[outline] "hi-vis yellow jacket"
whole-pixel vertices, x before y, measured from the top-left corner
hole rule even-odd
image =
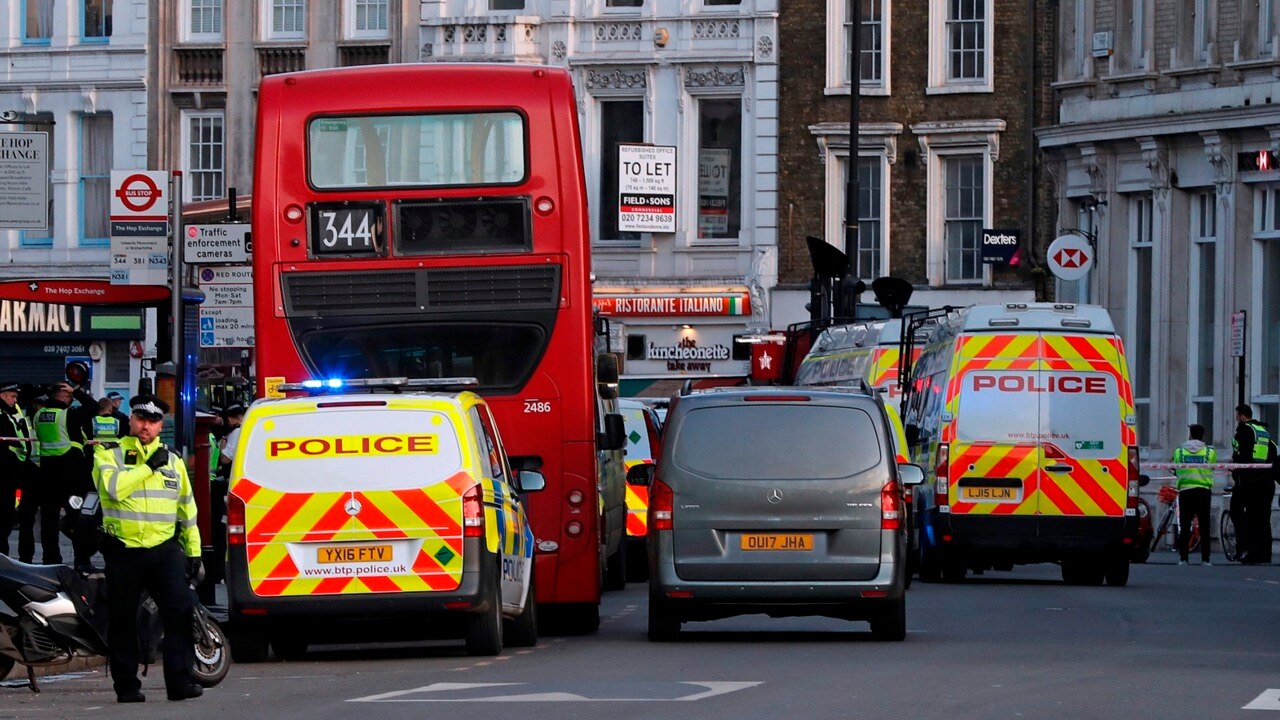
[[[158,438],[144,446],[136,437],[128,436],[118,441],[96,445],[94,461],[94,475],[103,511],[103,530],[130,548],[152,548],[177,535],[188,557],[200,557],[201,549],[197,520],[197,510],[191,485],[182,458],[173,452],[164,468],[154,471],[144,463],[161,447]]]

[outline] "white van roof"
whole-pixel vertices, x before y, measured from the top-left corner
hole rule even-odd
[[[901,319],[888,319],[833,326],[822,331],[810,352],[817,353],[879,345],[896,345],[900,342],[901,326]]]
[[[1107,310],[1101,306],[1064,303],[1040,303],[1034,302],[972,306],[964,315],[962,332],[988,332],[1014,329],[1025,330],[1052,330],[1115,335],[1115,327]]]

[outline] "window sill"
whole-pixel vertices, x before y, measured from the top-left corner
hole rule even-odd
[[[1111,74],[1100,78],[1107,87],[1110,95],[1116,95],[1121,87],[1141,84],[1146,92],[1154,91],[1158,73],[1143,69],[1124,73]]]
[[[886,85],[881,85],[871,86],[863,85],[860,89],[860,97],[887,97],[891,95],[890,88]],[[824,89],[824,94],[828,96],[850,96],[850,88],[846,85],[841,86],[829,86]]]
[[[981,83],[967,84],[949,83],[942,85],[932,85],[926,88],[926,95],[967,94],[990,94],[994,93],[994,89],[991,83]]]
[[[1280,56],[1274,57],[1262,57],[1255,59],[1230,62],[1225,63],[1225,68],[1230,71],[1234,72],[1237,80],[1241,80],[1246,72],[1254,70],[1267,70],[1274,77],[1280,78]]]
[[[1216,64],[1200,65],[1168,69],[1164,71],[1165,75],[1173,79],[1175,87],[1180,87],[1185,80],[1206,77],[1210,85],[1217,85],[1218,80],[1216,76],[1221,72],[1223,66]]]
[[[651,253],[657,251],[650,242],[647,247],[643,240],[638,241],[606,240],[598,240],[593,243],[592,248],[593,252],[601,254],[633,254],[637,252],[647,252]]]

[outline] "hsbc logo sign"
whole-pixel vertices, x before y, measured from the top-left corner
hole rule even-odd
[[[1050,270],[1058,278],[1065,281],[1075,281],[1084,278],[1093,267],[1096,251],[1086,238],[1073,234],[1064,234],[1053,241],[1047,250],[1046,255]]]

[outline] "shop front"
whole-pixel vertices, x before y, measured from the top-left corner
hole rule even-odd
[[[63,379],[66,364],[74,359],[84,362],[91,368],[91,392],[98,398],[113,390],[129,396],[129,389],[136,386],[145,335],[144,313],[143,309],[34,302],[0,299],[0,368],[5,380],[14,380],[33,389]]]
[[[738,341],[747,335],[747,324],[751,319],[750,297],[746,288],[668,290],[596,289],[595,306],[602,316],[609,318],[612,349],[619,354],[621,375],[620,395],[634,397],[666,397],[678,392],[686,380],[692,380],[695,388],[744,384],[750,368],[750,345]]]

